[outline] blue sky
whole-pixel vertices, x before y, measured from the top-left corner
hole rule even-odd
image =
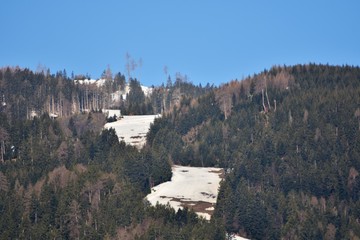
[[[360,65],[360,1],[307,0],[299,1],[284,1],[230,0],[226,1],[202,0],[156,0],[96,1],[64,0],[60,1],[38,0],[27,1],[11,0],[1,2],[0,24],[1,28],[0,45],[0,66],[20,66],[36,70],[39,64],[45,65],[53,72],[65,69],[69,75],[72,71],[76,74],[88,74],[93,78],[98,78],[109,65],[113,72],[126,73],[126,52],[137,62],[142,58],[142,66],[132,71],[132,76],[137,77],[145,85],[158,85],[166,81],[164,66],[168,67],[168,74],[174,79],[176,71],[186,76],[194,83],[211,84],[216,85],[257,73],[274,65],[289,65],[312,62],[317,63]]]

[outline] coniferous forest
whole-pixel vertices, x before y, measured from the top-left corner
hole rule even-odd
[[[144,95],[137,79],[128,79],[130,90],[126,99],[113,100],[112,92],[125,90],[125,76],[119,73],[114,76],[108,71],[104,71],[105,84],[100,87],[75,83],[76,77],[68,77],[65,71],[52,74],[48,71],[35,73],[28,69],[4,68],[0,70],[0,213],[0,234],[3,239],[226,239],[226,233],[236,233],[251,239],[360,239],[360,67],[308,64],[291,66],[277,66],[239,81],[235,80],[220,86],[196,86],[179,75],[162,86],[154,87],[151,95]],[[144,198],[152,186],[171,179],[171,164],[195,166],[213,166],[225,168],[225,176],[220,188],[215,212],[210,222],[200,218],[190,209],[176,211],[167,206],[152,207]],[[105,108],[120,108],[124,114],[163,114],[151,126],[145,147],[140,150],[118,141],[115,131],[102,129],[108,118],[100,110]]]

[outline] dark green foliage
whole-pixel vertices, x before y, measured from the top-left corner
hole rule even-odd
[[[107,120],[107,123],[115,122],[119,119],[118,118],[116,115],[112,115],[114,116],[107,117],[106,122]]]
[[[233,82],[218,89],[197,87],[179,75],[174,83],[153,90],[157,93],[150,98],[144,98],[139,82],[132,80],[131,105],[122,105],[130,114],[163,112],[163,117],[155,120],[147,136],[148,144],[140,151],[119,141],[113,129],[102,130],[106,116],[95,111],[85,114],[71,114],[71,102],[80,102],[79,108],[90,109],[95,105],[95,97],[103,94],[67,81],[66,71],[53,75],[9,68],[0,70],[0,96],[5,95],[6,103],[0,106],[0,139],[5,147],[4,162],[0,164],[0,236],[5,239],[51,239],[64,238],[101,239],[109,237],[120,238],[123,231],[134,239],[225,239],[225,232],[241,233],[252,239],[355,239],[360,236],[360,174],[360,71],[359,67],[318,65],[310,64],[290,67],[276,67],[241,82]],[[168,206],[149,207],[144,198],[152,186],[171,179],[171,163],[198,166],[219,166],[225,168],[225,178],[221,185],[214,215],[209,223],[199,218],[189,209],[175,211]],[[125,81],[124,75],[118,74],[110,88],[123,89]],[[52,109],[62,110],[62,117],[53,120]],[[38,116],[29,117],[34,108]]]
[[[183,141],[182,136],[186,134],[193,129],[200,126],[207,130],[206,122],[218,122],[222,117],[221,112],[216,102],[214,93],[212,92],[199,98],[197,107],[191,106],[191,99],[184,98],[181,103],[180,109],[175,109],[173,113],[155,121],[151,126],[147,136],[148,143],[156,148],[163,145],[170,157],[170,161],[177,164],[199,166],[211,166],[218,165],[218,149],[215,150],[209,153],[207,148],[209,143],[211,142],[215,144],[219,136],[218,131],[222,132],[221,129],[215,128],[216,132],[209,131],[208,142],[201,143],[198,149],[193,149],[193,147],[189,147],[187,143]],[[182,114],[183,109],[187,111],[186,114]],[[190,138],[196,138],[192,133]],[[219,145],[220,149],[223,146]],[[208,131],[204,131],[205,134]]]
[[[140,115],[145,114],[150,114],[152,113],[147,111],[147,107],[145,101],[145,96],[140,84],[140,82],[135,79],[130,79],[130,84],[129,82],[130,90],[130,91],[127,97],[128,108],[127,109],[127,114],[132,115],[136,114]]]
[[[105,236],[115,236],[117,228],[128,227],[134,224],[139,224],[146,218],[153,218],[145,211],[144,200],[145,195],[150,189],[150,184],[157,184],[171,179],[171,170],[170,165],[165,159],[164,151],[154,153],[147,148],[139,152],[136,148],[127,146],[119,140],[113,128],[100,131],[105,121],[105,116],[100,113],[75,115],[67,119],[51,119],[46,115],[22,122],[2,122],[2,126],[15,129],[10,140],[18,143],[19,152],[16,159],[12,161],[7,159],[0,166],[0,209],[2,216],[0,223],[1,238],[79,238],[101,239]],[[21,124],[18,128],[15,124]],[[101,120],[101,124],[96,123]]]
[[[120,142],[113,129],[103,129],[106,120],[100,109],[111,105],[110,96],[112,92],[125,90],[125,77],[118,72],[112,81],[111,70],[103,72],[107,83],[102,87],[76,84],[68,78],[65,71],[51,75],[50,71],[35,73],[27,69],[7,68],[0,70],[0,126],[1,160],[5,160],[0,165],[0,238],[5,239],[81,239],[100,239],[117,236],[119,229],[140,225],[147,222],[153,222],[134,236],[161,236],[168,238],[175,236],[199,236],[198,230],[207,234],[203,239],[211,239],[213,235],[206,229],[213,229],[212,225],[198,219],[194,213],[186,209],[175,214],[174,210],[157,208],[151,209],[144,200],[145,194],[150,191],[150,187],[171,179],[172,174],[169,156],[175,159],[181,159],[182,149],[182,141],[180,136],[166,119],[156,120],[165,122],[158,129],[153,128],[147,138],[156,144],[150,144],[140,151],[134,147],[126,146],[124,142]],[[127,101],[121,100],[119,105],[124,107],[123,113],[136,114],[147,114],[155,112],[168,111],[173,103],[173,92],[189,96],[193,94],[198,95],[207,90],[179,80],[176,87],[171,85],[169,90],[160,87],[156,89],[159,93],[156,101],[152,102],[144,94],[137,79],[130,79],[130,90]],[[159,219],[165,221],[167,231],[155,232]],[[217,227],[217,234],[222,234],[224,229]],[[171,132],[163,132],[166,127]],[[114,121],[116,116],[107,120]],[[170,149],[175,151],[169,155]],[[164,101],[167,106],[161,106]]]
[[[196,214],[192,211],[187,209],[179,210],[176,212],[168,206],[157,205],[156,207],[152,207],[148,208],[148,213],[152,218],[153,223],[150,226],[148,231],[138,239],[201,239],[205,240],[209,239],[220,240],[225,239],[225,233],[221,223],[213,221],[209,223],[202,219],[198,219]]]
[[[225,180],[234,183],[224,196],[220,195],[217,211],[223,211],[221,215],[226,217],[228,231],[244,231],[253,239],[264,239],[276,237],[312,239],[324,238],[327,229],[319,227],[319,222],[324,226],[331,224],[338,226],[333,219],[324,219],[325,211],[331,208],[342,209],[343,205],[329,202],[336,200],[350,207],[355,200],[348,195],[354,191],[348,186],[351,167],[354,174],[359,171],[359,158],[354,159],[353,154],[358,155],[352,149],[359,136],[358,120],[354,115],[359,107],[359,92],[360,72],[359,68],[308,65],[272,69],[267,76],[268,80],[282,72],[290,72],[295,82],[281,93],[274,86],[268,85],[268,96],[277,100],[277,112],[259,113],[258,108],[253,108],[250,104],[262,105],[261,92],[256,96],[254,80],[251,81],[250,91],[255,93],[251,99],[238,100],[227,123],[230,129],[230,147],[230,151],[234,159],[229,167],[235,171]],[[283,197],[299,199],[297,203],[298,209],[292,207],[292,216],[277,215],[279,205],[284,205]],[[350,225],[344,221],[340,227],[336,227],[337,237],[348,238]],[[357,217],[348,213],[344,216],[338,213],[349,222],[354,221]],[[239,205],[224,202],[230,199],[238,199]],[[238,212],[234,217],[231,212]],[[263,219],[260,223],[256,219]],[[239,183],[237,179],[242,179]]]
[[[173,148],[170,142],[159,141],[172,157],[177,151],[181,157],[172,159],[175,163],[202,166],[220,166],[226,168],[228,173],[225,182],[221,187],[215,216],[225,219],[225,226],[228,232],[242,232],[255,239],[301,238],[308,239],[323,238],[335,233],[336,238],[350,238],[359,232],[358,216],[352,213],[359,200],[359,185],[360,157],[359,153],[360,127],[360,67],[318,65],[310,64],[291,67],[276,67],[238,83],[232,83],[217,90],[214,95],[205,95],[196,100],[184,98],[172,112],[166,116],[166,120],[155,122],[150,131],[153,146],[156,139],[173,139],[181,149]],[[166,131],[161,131],[160,125],[165,126]],[[166,136],[168,131],[174,137]]]

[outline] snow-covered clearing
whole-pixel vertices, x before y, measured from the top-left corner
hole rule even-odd
[[[75,80],[73,81],[77,84],[86,85],[96,85],[98,87],[104,86],[106,81],[106,79],[86,79],[82,80]]]
[[[212,168],[194,167],[176,166],[171,167],[173,175],[171,181],[163,183],[152,188],[151,193],[146,198],[153,206],[157,203],[165,205],[168,203],[176,210],[185,206],[193,209],[199,215],[209,220],[213,212],[216,202],[221,179],[224,171],[220,168]]]
[[[105,124],[104,128],[114,128],[118,136],[120,141],[123,140],[127,144],[135,146],[139,148],[143,147],[146,142],[146,135],[150,128],[150,124],[154,122],[155,118],[160,117],[160,115],[137,115],[133,116],[123,116],[123,118],[115,122]]]
[[[185,206],[193,209],[198,215],[210,220],[212,214],[213,214],[221,181],[223,177],[223,169],[219,168],[188,167],[174,165],[172,168],[172,173],[173,173],[171,181],[163,183],[152,188],[150,193],[146,198],[152,205],[156,205],[157,203],[165,205],[168,203],[176,210]],[[146,135],[150,128],[150,124],[154,122],[155,118],[160,117],[160,115],[140,115],[136,116],[123,116],[123,118],[115,122],[105,124],[105,128],[114,128],[120,140],[124,140],[128,144],[141,148],[146,143]],[[115,114],[118,116],[120,110],[103,110],[103,112],[108,112],[109,117]],[[232,235],[232,239],[237,240],[246,240],[246,239],[236,235]]]
[[[115,115],[119,118],[121,115],[121,110],[117,109],[102,109],[102,112],[108,117],[113,117]]]
[[[233,240],[249,240],[249,239],[241,237],[242,236],[237,235],[233,235],[227,234],[226,239]]]

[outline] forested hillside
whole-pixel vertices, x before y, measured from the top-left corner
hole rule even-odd
[[[210,223],[198,218],[195,213],[187,209],[176,212],[169,207],[159,206],[151,207],[144,199],[151,186],[169,180],[171,176],[171,170],[166,153],[162,148],[152,148],[146,147],[140,151],[119,141],[113,129],[103,129],[107,117],[96,108],[105,106],[99,101],[93,100],[107,95],[103,87],[77,84],[64,73],[52,75],[48,72],[34,73],[28,69],[7,68],[0,70],[0,91],[1,95],[0,118],[0,235],[2,239],[155,239],[171,237],[189,239],[224,239],[225,234],[223,226],[214,222]],[[130,84],[134,86],[128,94],[140,94],[137,81],[132,79]],[[181,91],[180,86],[188,84],[193,90],[198,88],[190,84],[185,83],[170,88],[166,91]],[[134,106],[134,102],[123,101],[127,111],[131,111],[130,105]],[[150,102],[150,98],[142,100]]]
[[[360,176],[360,67],[319,65],[309,64],[290,67],[275,67],[241,81],[234,81],[198,98],[182,98],[180,105],[162,119],[156,120],[148,135],[149,144],[154,148],[162,147],[167,151],[171,161],[177,164],[200,166],[220,166],[226,169],[226,177],[220,189],[215,217],[219,221],[223,221],[227,232],[239,233],[253,239],[358,239],[360,235]]]
[[[195,86],[178,76],[173,84],[170,78],[166,86],[154,87],[152,96],[144,97],[137,79],[128,79],[131,89],[126,101],[111,102],[109,96],[123,86],[125,78],[120,74],[108,80],[109,88],[77,84],[63,72],[55,74],[33,72],[27,69],[7,68],[0,70],[0,158],[0,230],[1,238],[10,239],[68,238],[75,239],[225,239],[225,232],[237,233],[252,239],[358,239],[360,235],[360,67],[336,66],[308,64],[289,67],[275,67],[240,81],[233,81],[218,88]],[[172,163],[193,166],[216,166],[225,168],[225,178],[220,187],[216,209],[210,222],[198,218],[192,211],[187,209],[176,212],[169,207],[161,206],[151,207],[144,199],[151,186],[170,180]],[[130,114],[162,113],[163,117],[156,119],[147,136],[147,145],[140,151],[119,141],[113,129],[102,130],[107,118],[99,110],[112,104]]]
[[[1,112],[6,113],[10,120],[17,120],[30,119],[36,116],[40,116],[44,113],[48,114],[52,117],[66,117],[74,114],[112,108],[119,109],[125,114],[131,115],[148,114],[156,114],[169,111],[179,102],[182,97],[187,96],[196,97],[213,89],[209,84],[205,87],[195,86],[180,74],[176,74],[174,84],[169,76],[166,85],[156,87],[152,86],[150,94],[145,95],[142,89],[140,81],[135,78],[126,79],[124,75],[120,73],[113,75],[109,68],[104,71],[100,79],[95,82],[88,77],[81,75],[76,75],[68,76],[65,70],[51,74],[50,70],[34,72],[28,69],[24,69],[17,67],[7,67],[5,68],[0,68],[0,92]]]

